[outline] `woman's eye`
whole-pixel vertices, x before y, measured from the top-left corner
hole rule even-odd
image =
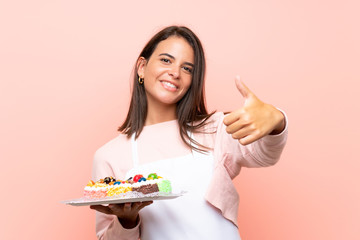
[[[192,68],[188,67],[184,66],[186,67],[183,67],[184,70],[190,73],[192,73]]]
[[[165,58],[161,58],[161,62],[162,61],[166,63],[170,63],[170,60]]]

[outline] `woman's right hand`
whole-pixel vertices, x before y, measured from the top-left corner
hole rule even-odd
[[[133,228],[138,224],[139,218],[139,211],[143,208],[153,203],[153,201],[148,201],[144,202],[125,203],[119,204],[109,204],[108,206],[98,205],[91,205],[90,208],[103,213],[106,214],[113,215],[117,216],[120,222],[123,227],[128,229]]]

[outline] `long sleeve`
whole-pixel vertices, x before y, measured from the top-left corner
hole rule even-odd
[[[96,215],[96,234],[99,240],[138,240],[140,236],[139,230],[140,228],[141,220],[140,220],[138,225],[134,228],[130,229],[126,229],[122,227],[116,216],[111,215],[107,215],[102,213],[97,212]]]
[[[222,122],[225,116],[221,116],[217,130],[214,153],[219,160],[222,161],[224,166],[227,170],[231,178],[232,179],[239,174],[241,167],[265,167],[274,165],[279,160],[287,139],[288,131],[288,122],[286,114],[283,112],[285,119],[285,128],[280,134],[274,135],[268,135],[248,145],[241,145],[238,141],[233,139],[231,135],[226,132],[226,126]]]
[[[215,163],[213,177],[206,194],[205,199],[212,205],[221,211],[223,216],[232,222],[237,226],[237,221],[239,200],[239,196],[232,181],[239,173],[242,167],[264,167],[274,165],[280,158],[283,149],[286,143],[288,131],[288,121],[284,111],[285,121],[285,129],[279,135],[268,135],[252,143],[245,146],[241,145],[238,141],[233,139],[231,135],[226,132],[226,126],[223,124],[224,114],[218,112],[214,118],[212,129],[217,129],[213,140],[213,144]]]
[[[93,162],[92,179],[96,181],[107,176],[113,176],[119,179],[123,179],[125,175],[127,169],[114,166],[114,162],[119,162],[119,159],[127,159],[126,152],[118,148],[118,139],[115,139],[102,147],[95,153]],[[119,221],[115,215],[109,215],[98,212],[96,212],[96,234],[99,240],[138,240],[140,236],[140,227],[141,219],[138,225],[134,228],[130,229],[126,229],[121,225]],[[121,162],[121,166],[125,166],[128,164],[125,161]],[[118,171],[114,172],[114,167]]]

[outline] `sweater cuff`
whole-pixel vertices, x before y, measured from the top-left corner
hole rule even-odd
[[[141,222],[141,218],[139,218],[139,222],[138,223],[134,228],[128,229],[123,227],[119,221],[117,217],[115,217],[112,224],[110,225],[106,235],[113,236],[121,236],[121,240],[136,240],[140,238],[140,230],[139,232]],[[108,238],[105,238],[105,239],[109,239]],[[112,239],[113,238],[109,238],[110,239]]]
[[[264,137],[275,137],[283,135],[286,135],[288,131],[288,118],[285,112],[279,108],[275,108],[278,110],[284,115],[285,126],[283,130],[281,130],[283,131],[277,134],[274,134],[270,135],[270,134]]]
[[[281,142],[285,140],[286,142],[288,131],[288,118],[285,112],[282,110],[278,108],[277,108],[284,116],[285,126],[283,130],[283,131],[278,134],[270,135],[270,134],[263,137],[263,141],[271,143],[274,143],[270,145],[273,145],[279,141]]]

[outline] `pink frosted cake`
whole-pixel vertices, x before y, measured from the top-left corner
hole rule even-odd
[[[101,179],[96,182],[90,180],[84,189],[84,197],[87,198],[96,199],[114,196],[121,196],[126,193],[135,192],[140,192],[143,194],[156,193],[158,192],[171,193],[172,190],[170,181],[163,178],[154,173],[150,173],[147,178],[144,178],[143,175],[138,174],[133,177],[130,177],[127,181],[117,180],[112,177],[108,177]]]

